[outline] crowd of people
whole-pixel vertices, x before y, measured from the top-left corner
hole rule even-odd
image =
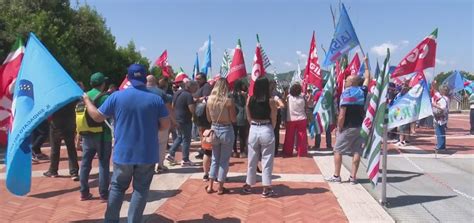
[[[256,173],[262,173],[262,198],[275,196],[272,186],[273,159],[276,155],[306,157],[309,149],[320,150],[321,134],[315,134],[315,146],[309,146],[307,128],[314,121],[312,112],[321,95],[321,89],[304,89],[300,83],[293,83],[281,92],[277,90],[275,81],[262,76],[255,80],[253,94],[249,95],[249,88],[244,80],[229,84],[225,78],[209,80],[205,73],[198,73],[193,81],[187,78],[172,82],[169,77],[148,75],[144,65],[134,64],[128,68],[127,77],[131,84],[130,88],[118,91],[114,85],[107,86],[107,77],[99,72],[91,75],[90,82],[92,89],[86,92],[80,102],[76,101],[66,105],[37,127],[32,135],[33,161],[51,159],[50,166],[43,176],[57,178],[61,139],[65,141],[69,162],[69,172],[73,180],[80,181],[80,199],[85,201],[93,198],[89,188],[89,177],[94,157],[99,160],[99,198],[108,204],[105,216],[106,222],[117,222],[125,192],[132,181],[134,189],[128,214],[129,221],[139,222],[142,216],[153,175],[166,172],[169,165],[195,166],[190,157],[193,128],[197,130],[200,148],[195,158],[202,159],[203,181],[208,182],[205,187],[205,193],[225,194],[229,191],[225,186],[231,157],[248,159],[248,167],[245,181],[242,185],[242,192],[251,193],[257,180]],[[363,78],[356,75],[347,77],[344,84],[345,88],[340,97],[337,120],[334,126],[325,130],[327,150],[332,151],[331,131],[335,130],[336,136],[334,151],[335,174],[325,180],[329,182],[342,182],[340,175],[343,154],[350,154],[353,158],[351,173],[348,183],[357,184],[357,171],[362,153],[360,131],[366,110],[370,72],[366,70]],[[437,136],[436,150],[446,150],[445,132],[449,108],[448,88],[442,87],[439,96],[433,98],[435,132]],[[76,133],[76,113],[78,106],[84,106],[91,123],[97,123],[97,131]],[[409,144],[410,123],[391,132],[400,147]],[[409,86],[405,82],[399,90],[391,83],[388,94],[391,102],[409,91]],[[50,157],[41,152],[41,146],[50,135],[51,151]],[[280,144],[280,128],[285,128],[284,144]],[[76,150],[82,150],[82,159],[79,167]],[[471,126],[472,122],[474,99],[471,95]],[[179,150],[183,153],[179,163],[176,154]],[[110,177],[110,160],[112,156],[113,173]]]

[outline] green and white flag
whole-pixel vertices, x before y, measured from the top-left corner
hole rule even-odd
[[[314,109],[313,114],[315,116],[314,131],[315,134],[320,134],[329,128],[330,128],[330,125],[334,124],[336,119],[335,114],[336,108],[334,103],[335,81],[335,70],[334,65],[331,69],[331,73],[318,101]]]
[[[364,156],[368,156],[368,165],[367,174],[370,180],[374,186],[377,185],[378,181],[380,162],[380,157],[383,144],[383,125],[386,124],[387,116],[387,96],[389,80],[389,64],[390,52],[387,48],[387,55],[385,59],[384,64],[383,70],[380,76],[382,76],[381,86],[381,90],[378,95],[378,102],[375,113],[375,118],[373,124],[373,133],[371,139],[366,147],[364,152]],[[375,93],[373,97],[376,97]]]
[[[229,71],[231,62],[231,58],[226,49],[225,48],[223,58],[220,70],[221,77],[227,77],[227,75]]]

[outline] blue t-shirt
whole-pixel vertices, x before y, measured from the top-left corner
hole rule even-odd
[[[114,132],[115,140],[115,144],[113,156],[113,162],[120,164],[152,164],[158,162],[158,141],[159,119],[168,116],[168,112],[161,98],[155,94],[145,89],[147,88],[136,88],[132,87],[114,93],[108,97],[106,101],[98,108],[99,112],[108,117],[113,117],[115,120]]]

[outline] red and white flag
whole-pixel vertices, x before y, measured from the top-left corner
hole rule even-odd
[[[227,77],[227,83],[228,81],[230,87],[232,88],[235,81],[236,81],[247,76],[247,71],[246,71],[244,59],[242,50],[241,45],[240,38],[236,47],[237,48],[235,48],[233,57]]]
[[[435,29],[431,34],[426,37],[412,50],[404,58],[397,66],[394,71],[391,75],[392,78],[402,76],[419,71],[421,71],[427,68],[434,67],[435,65],[436,52],[437,42],[436,43],[438,29]]]
[[[307,85],[307,84],[311,84],[317,87],[321,90],[322,88],[322,79],[320,65],[318,61],[317,50],[315,36],[314,30],[310,46],[309,56],[308,59],[304,74],[303,87],[305,90]]]
[[[168,77],[170,77],[170,73],[168,67],[168,59],[167,50],[165,50],[156,61],[155,64],[157,66],[161,68],[163,76]]]
[[[126,75],[125,77],[121,84],[119,88],[119,90],[122,90],[130,87],[131,85],[130,81],[128,79]]]
[[[21,64],[23,57],[25,48],[22,40],[18,38],[13,46],[11,51],[3,63],[0,67],[0,145],[7,145],[7,132],[10,127],[10,122],[12,102],[12,98],[13,90],[16,78],[20,69]]]
[[[260,45],[261,44],[257,43],[256,49],[253,62],[251,77],[250,82],[248,95],[251,96],[253,95],[254,89],[254,82],[260,77],[265,75],[265,69],[263,65],[263,60],[262,58]]]
[[[358,74],[361,64],[358,54],[359,53],[356,53],[352,60],[350,64],[346,69],[345,71],[346,73],[346,78],[350,75],[358,75]]]

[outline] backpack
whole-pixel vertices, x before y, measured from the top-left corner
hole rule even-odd
[[[102,133],[103,132],[104,126],[103,122],[97,122],[92,119],[88,113],[86,109],[86,107],[84,101],[80,101],[76,106],[75,110],[76,116],[76,131],[80,134]],[[96,105],[97,107],[97,103],[101,97],[109,93],[105,92],[102,92],[95,97],[93,101],[94,105]]]

